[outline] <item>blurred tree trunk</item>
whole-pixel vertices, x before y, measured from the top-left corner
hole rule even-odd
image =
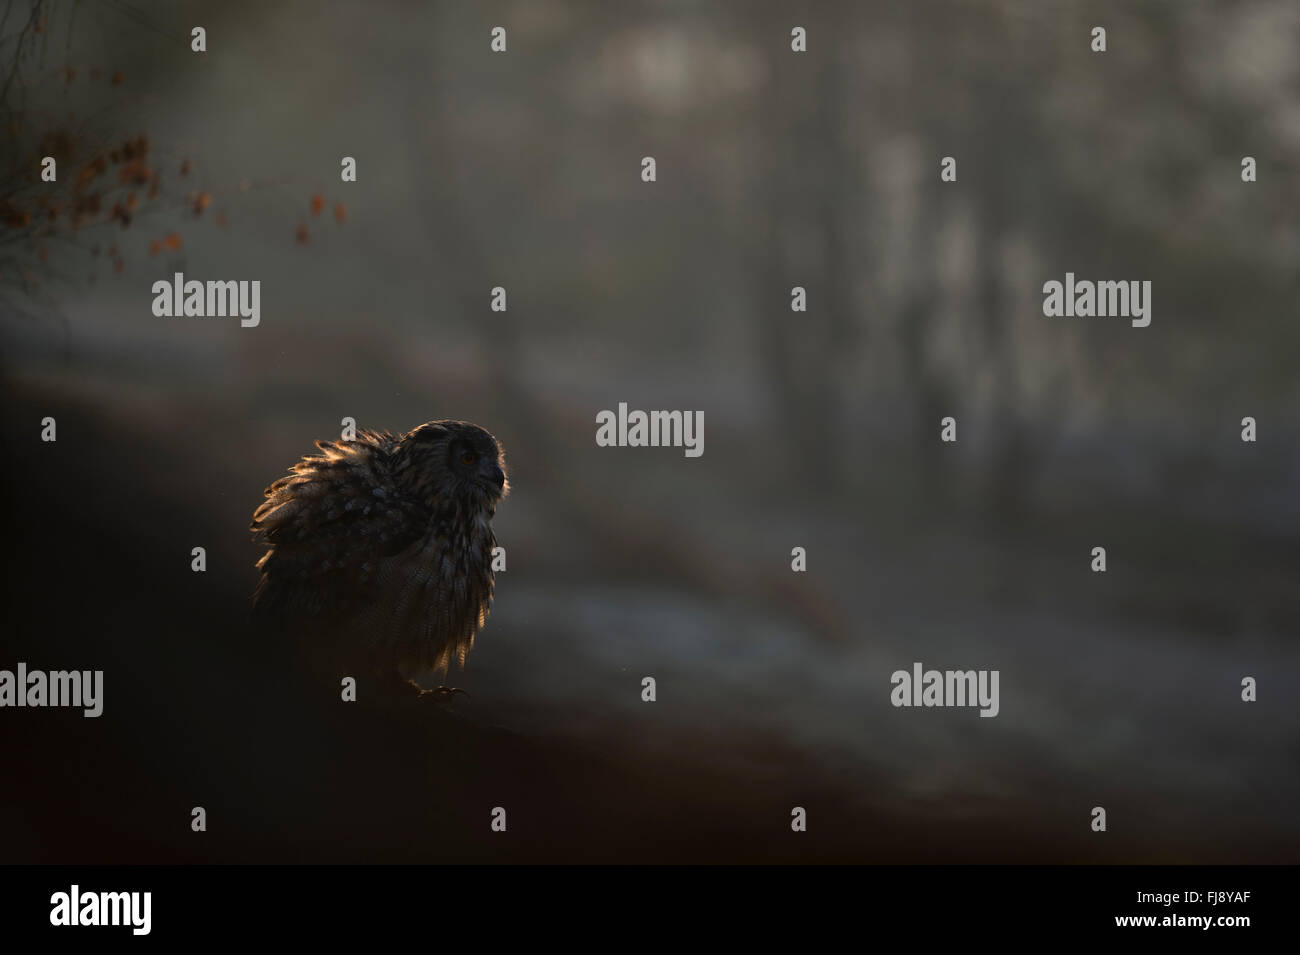
[[[858,343],[848,226],[858,182],[844,132],[849,124],[843,55],[835,45],[818,59],[809,58],[768,70],[768,86],[759,94],[762,167],[755,207],[761,209],[751,262],[761,291],[760,336],[763,370],[775,394],[784,434],[793,447],[795,472],[825,493],[844,494],[856,484],[846,443],[853,416],[844,403],[846,377],[853,373],[853,359]],[[807,291],[807,312],[791,311],[791,289],[798,285]]]

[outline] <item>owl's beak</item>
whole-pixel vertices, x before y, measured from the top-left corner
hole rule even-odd
[[[493,462],[487,465],[483,471],[483,476],[486,482],[493,487],[499,492],[504,488],[505,482],[505,475],[503,470],[497,463]]]

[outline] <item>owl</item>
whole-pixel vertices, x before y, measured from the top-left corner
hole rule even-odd
[[[315,442],[321,453],[309,455],[269,486],[249,525],[255,540],[268,548],[256,565],[262,574],[253,595],[254,616],[276,622],[343,667],[367,669],[397,684],[414,683],[420,673],[446,673],[453,659],[462,666],[490,611],[494,591],[492,518],[508,490],[503,451],[494,436],[474,423],[438,419],[399,436],[386,432],[362,431],[352,440]]]

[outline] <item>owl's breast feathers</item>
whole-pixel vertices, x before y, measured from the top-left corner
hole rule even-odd
[[[453,658],[462,663],[490,610],[493,591],[491,554],[496,542],[487,519],[470,503],[410,480],[411,461],[404,456],[401,440],[388,432],[361,431],[353,441],[316,442],[321,454],[303,457],[289,475],[271,484],[249,527],[269,548],[256,565],[262,575],[254,594],[254,611],[319,641],[340,644],[375,663],[445,670]]]

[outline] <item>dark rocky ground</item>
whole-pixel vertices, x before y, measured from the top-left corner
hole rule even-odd
[[[66,710],[8,710],[1,724],[3,862],[578,861],[854,861],[1295,862],[1298,852],[1294,652],[1265,640],[1212,638],[1189,627],[1175,649],[1161,643],[1178,622],[1148,599],[1146,616],[1106,609],[1108,626],[1091,626],[1084,594],[1027,585],[1027,574],[992,569],[984,592],[939,601],[902,582],[937,562],[900,545],[889,558],[899,582],[856,569],[866,583],[835,604],[860,606],[880,640],[833,640],[834,627],[812,618],[810,637],[763,630],[768,595],[670,582],[636,591],[565,582],[563,565],[534,581],[518,562],[500,583],[497,611],[459,682],[474,694],[451,710],[413,701],[339,703],[336,684],[313,681],[286,649],[253,635],[246,616],[253,554],[243,527],[267,477],[248,464],[213,455],[200,427],[174,431],[78,398],[13,381],[5,406],[7,525],[3,665],[104,669],[106,713],[95,721]],[[988,666],[944,652],[976,632],[995,635],[1003,672],[1003,716],[891,710],[885,703],[887,671],[912,659]],[[675,612],[705,645],[673,655],[639,632],[682,635],[652,622]],[[1260,704],[1236,704],[1234,685],[1243,664],[1265,674]],[[659,674],[661,699],[652,712],[637,699],[639,663]],[[1102,837],[1087,832],[1087,810],[1106,804],[1112,829]],[[60,442],[42,445],[31,422],[57,415]],[[796,837],[787,826],[791,805],[808,807],[811,831]],[[189,548],[210,541],[208,573],[189,571]],[[1239,583],[1266,605],[1276,593],[1247,571]],[[508,834],[489,831],[491,807],[508,808]],[[190,807],[207,808],[208,833],[190,832]],[[799,593],[775,599],[780,614],[799,616]],[[1073,627],[1089,651],[1061,655]]]

